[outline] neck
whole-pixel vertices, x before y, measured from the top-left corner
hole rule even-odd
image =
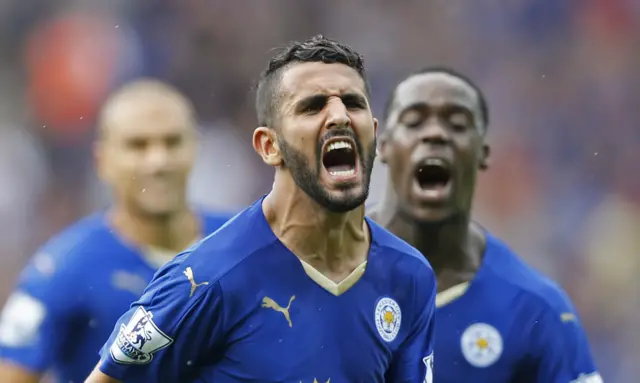
[[[330,212],[318,204],[299,188],[291,178],[283,175],[276,174],[276,179],[271,192],[265,199],[263,203],[263,210],[268,221],[276,236],[300,259],[319,269],[338,272],[345,268],[349,269],[354,263],[359,264],[365,261],[369,245],[369,231],[364,219],[364,205],[345,213],[334,213]]]
[[[109,218],[111,223],[119,234],[139,246],[148,247],[155,247],[178,252],[183,250],[191,244],[201,233],[201,229],[199,219],[190,211],[186,209],[182,211],[166,216],[161,217],[150,215],[138,214],[121,206],[116,206],[110,211]]]
[[[479,226],[471,222],[469,214],[460,215],[451,219],[435,223],[417,222],[407,215],[401,213],[396,196],[385,198],[381,208],[377,213],[377,220],[385,227],[420,251],[429,261],[438,277],[451,274],[458,275],[448,284],[456,284],[474,274],[480,266],[485,243],[484,233]]]

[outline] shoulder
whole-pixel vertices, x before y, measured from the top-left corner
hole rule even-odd
[[[256,219],[255,210],[248,209],[233,218],[219,229],[175,257],[157,272],[141,297],[136,304],[152,310],[156,316],[170,322],[169,327],[178,325],[188,313],[198,313],[198,317],[206,318],[210,315],[223,315],[226,300],[234,291],[227,289],[223,290],[223,282],[227,280],[227,275],[233,273],[235,277],[244,275],[248,276],[253,267],[252,256],[271,244],[271,238],[261,234],[260,227],[255,226]],[[241,278],[244,285],[251,278]]]
[[[207,234],[211,233],[217,230],[237,214],[229,212],[215,212],[204,210],[199,210],[198,215],[200,216],[202,221],[203,231]]]
[[[277,240],[264,219],[260,205],[254,204],[229,220],[220,228],[177,256],[164,266],[158,274],[185,281],[185,272],[190,273],[195,281],[207,282],[209,287],[215,285],[230,272],[245,269],[251,269],[253,256],[260,253],[266,248],[272,245]]]
[[[109,233],[109,228],[106,222],[106,216],[102,213],[97,213],[80,219],[53,236],[42,246],[40,250],[48,253],[57,258],[63,257],[67,254],[74,254],[95,246],[95,242],[103,240],[105,235]]]
[[[491,271],[495,273],[495,277],[500,279],[507,285],[516,291],[521,297],[526,298],[526,302],[528,311],[544,312],[556,316],[563,321],[570,321],[575,319],[575,312],[570,299],[564,290],[556,282],[527,264],[502,241],[488,234],[487,241],[487,250],[493,252],[490,267]]]
[[[428,285],[435,286],[435,275],[431,266],[425,257],[416,249],[409,244],[370,219],[367,219],[371,232],[373,244],[377,247],[377,252],[379,253],[382,267],[388,272],[390,271],[389,277],[395,280],[399,283],[416,283],[423,286]]]
[[[12,312],[21,312],[21,319],[24,313],[28,313],[35,323],[43,321],[46,315],[60,315],[83,305],[82,294],[86,287],[83,273],[93,267],[93,263],[85,257],[89,250],[96,247],[96,239],[108,233],[103,214],[97,214],[81,219],[54,236],[37,251],[20,274],[17,284],[5,307],[5,315],[10,318]],[[79,264],[79,260],[88,263]]]
[[[52,237],[42,246],[36,252],[23,272],[21,279],[36,275],[45,277],[64,274],[78,268],[77,262],[81,260],[91,263],[90,254],[96,254],[97,250],[102,248],[101,244],[112,235],[106,222],[104,214],[98,213],[79,220]]]

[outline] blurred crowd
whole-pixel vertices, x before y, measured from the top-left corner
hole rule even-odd
[[[383,104],[395,82],[419,67],[448,65],[467,74],[485,90],[491,110],[489,138],[493,146],[491,168],[481,176],[476,205],[477,220],[505,239],[530,263],[556,279],[566,289],[580,311],[605,382],[637,382],[640,375],[640,172],[640,128],[636,123],[640,101],[640,2],[632,0],[481,1],[461,0],[402,1],[222,0],[7,0],[0,3],[0,275],[0,297],[5,298],[23,264],[46,238],[83,214],[108,205],[108,193],[98,181],[92,167],[91,145],[97,108],[111,89],[137,76],[155,76],[175,85],[193,99],[201,119],[200,156],[192,185],[193,203],[225,211],[242,208],[271,188],[272,175],[253,152],[249,139],[255,124],[252,87],[274,47],[319,33],[347,42],[365,55],[373,90],[374,113],[381,117]],[[384,188],[385,169],[377,164],[370,199],[374,204]]]

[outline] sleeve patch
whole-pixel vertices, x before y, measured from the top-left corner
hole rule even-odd
[[[147,311],[142,307],[138,307],[129,321],[127,325],[121,324],[119,332],[114,342],[110,348],[110,355],[115,362],[122,364],[147,364],[151,362],[154,353],[169,346],[174,340],[160,330],[153,320],[153,312]]]
[[[31,345],[36,342],[39,334],[40,328],[47,314],[47,310],[42,302],[23,292],[14,292],[8,299],[0,316],[0,344],[9,347],[25,347]]]

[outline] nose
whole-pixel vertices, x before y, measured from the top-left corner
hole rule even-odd
[[[340,98],[336,97],[331,97],[328,101],[327,105],[328,115],[326,122],[326,126],[328,129],[345,128],[350,127],[351,121],[346,107]]]
[[[451,138],[449,132],[440,122],[434,120],[432,121],[428,121],[425,125],[421,130],[421,141],[424,143],[436,144],[441,145],[450,143]]]
[[[145,161],[150,168],[155,169],[165,167],[168,163],[169,158],[168,151],[166,147],[162,145],[154,145],[149,147],[145,156]]]

